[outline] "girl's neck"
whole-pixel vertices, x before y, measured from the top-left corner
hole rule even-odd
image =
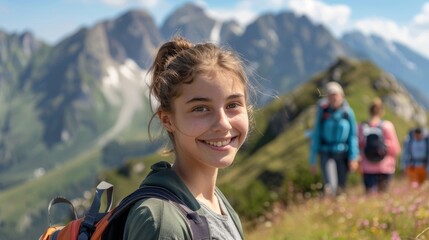
[[[214,193],[216,186],[216,181],[218,172],[218,168],[209,167],[205,165],[187,164],[183,164],[179,161],[175,160],[177,161],[173,165],[173,169],[176,173],[183,181],[188,188],[196,199],[204,203],[214,211],[216,212],[220,211],[219,204],[216,197]]]

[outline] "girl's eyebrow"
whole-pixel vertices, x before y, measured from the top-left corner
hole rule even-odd
[[[236,93],[238,94],[233,94],[228,97],[227,99],[241,98],[244,97],[244,94],[240,93]]]
[[[186,104],[194,102],[210,102],[210,99],[209,98],[199,97],[195,97],[193,98],[192,98],[186,102]],[[244,94],[238,93],[237,94],[233,94],[227,97],[229,98],[227,98],[228,100],[232,99],[244,97]]]
[[[186,104],[194,102],[207,102],[211,101],[207,98],[199,97],[195,97],[191,99],[186,102]]]

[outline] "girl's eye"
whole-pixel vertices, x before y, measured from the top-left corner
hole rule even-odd
[[[227,105],[227,107],[228,109],[235,108],[239,107],[241,105],[238,103],[231,103]]]
[[[203,106],[199,106],[192,109],[194,110],[191,111],[198,112],[203,112],[208,111],[208,108]]]

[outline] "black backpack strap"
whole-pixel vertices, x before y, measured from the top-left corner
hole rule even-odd
[[[125,225],[126,218],[130,209],[134,206],[134,204],[143,199],[151,198],[155,198],[168,201],[175,205],[188,221],[193,235],[193,239],[200,240],[209,239],[210,236],[208,223],[205,216],[200,216],[197,212],[192,210],[179,198],[168,190],[158,186],[143,186],[138,189],[123,199],[113,212],[109,219],[110,222],[112,222],[111,226],[115,225],[115,227],[109,227],[108,235],[107,239],[117,239],[122,237]],[[116,221],[120,224],[115,224]]]
[[[95,230],[95,224],[103,217],[109,212],[112,206],[113,194],[113,185],[102,180],[98,185],[95,192],[94,199],[81,225],[79,232],[78,240],[85,240],[90,239],[91,235]],[[100,212],[101,202],[102,197],[104,192],[106,192],[107,204],[106,208],[104,212]]]

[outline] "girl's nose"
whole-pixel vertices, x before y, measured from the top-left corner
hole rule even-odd
[[[223,109],[221,109],[221,111],[220,109],[216,115],[215,121],[214,125],[213,123],[215,131],[221,131],[230,130],[232,127],[230,123],[230,119]]]

